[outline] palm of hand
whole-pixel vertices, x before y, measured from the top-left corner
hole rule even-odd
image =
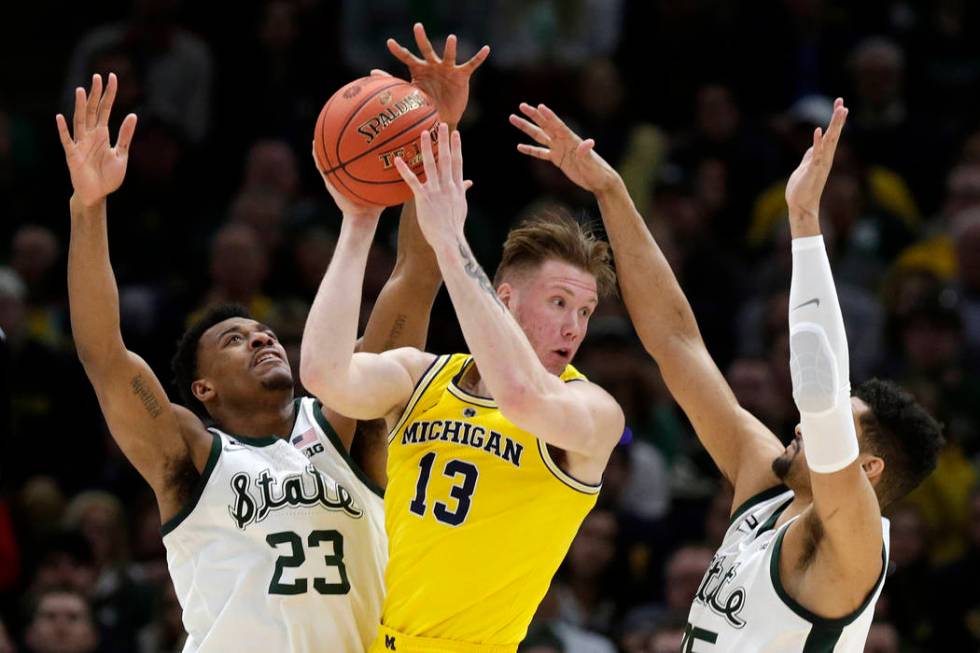
[[[88,131],[77,141],[75,150],[69,154],[68,161],[72,182],[76,192],[84,200],[94,200],[113,192],[121,186],[126,170],[127,158],[119,154],[115,148],[110,147],[108,127],[101,126]]]
[[[791,175],[787,183],[785,194],[787,205],[792,208],[799,208],[810,207],[813,203],[818,201],[824,183],[829,170],[822,170],[818,162],[814,161],[812,152],[808,152],[801,163]]]
[[[469,74],[459,70],[455,70],[441,66],[435,70],[425,65],[416,65],[411,67],[412,82],[424,91],[435,103],[442,121],[456,125],[460,120],[468,102],[469,86]]]
[[[418,223],[423,235],[429,243],[433,243],[450,234],[457,234],[462,232],[462,227],[467,211],[467,203],[464,192],[450,187],[425,195],[421,202],[417,196]]]

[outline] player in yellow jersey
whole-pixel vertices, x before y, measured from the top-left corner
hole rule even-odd
[[[333,193],[345,215],[338,244],[310,314],[303,340],[301,375],[305,385],[344,414],[361,419],[385,417],[390,425],[385,506],[389,553],[382,623],[370,652],[513,652],[524,636],[532,616],[586,514],[594,506],[606,462],[624,427],[624,416],[613,398],[570,366],[601,294],[615,284],[607,245],[588,234],[571,218],[540,219],[510,232],[493,285],[475,260],[463,234],[466,205],[459,134],[442,124],[438,136],[438,165],[434,160],[429,133],[421,137],[426,180],[423,185],[399,159],[395,163],[415,194],[420,229],[433,249],[472,355],[437,356],[407,347],[377,355],[353,352],[365,264],[380,210],[355,206]]]

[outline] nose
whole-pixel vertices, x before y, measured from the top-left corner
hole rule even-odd
[[[273,340],[268,334],[261,332],[252,333],[249,344],[251,349],[255,350],[272,344]]]
[[[587,323],[584,318],[577,313],[572,312],[563,322],[561,330],[561,335],[563,339],[572,340],[577,340],[584,334],[585,326]]]

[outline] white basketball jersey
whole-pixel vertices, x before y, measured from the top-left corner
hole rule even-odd
[[[691,609],[681,653],[749,652],[759,653],[862,653],[877,599],[882,589],[888,554],[888,521],[882,518],[884,548],[882,573],[863,604],[853,614],[837,619],[824,619],[807,610],[787,594],[781,583],[778,562],[783,539],[791,520],[777,529],[774,524],[793,499],[793,492],[781,485],[753,497],[737,510],[723,541],[701,583]]]
[[[171,576],[183,611],[183,623],[188,634],[184,652],[315,652],[364,653],[376,635],[383,601],[383,574],[388,555],[381,492],[354,464],[313,398],[296,399],[296,421],[289,437],[248,438],[231,435],[212,427],[212,452],[188,506],[161,528]]]

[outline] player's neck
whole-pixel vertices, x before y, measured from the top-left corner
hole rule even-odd
[[[295,420],[295,410],[292,392],[280,394],[276,392],[276,397],[263,401],[254,401],[247,406],[233,406],[219,407],[213,414],[220,429],[229,433],[246,437],[260,437],[277,436],[283,438],[290,436]]]
[[[776,526],[781,525],[790,519],[799,515],[806,511],[812,504],[812,494],[810,488],[807,486],[794,487],[791,483],[786,485],[793,491],[794,495],[793,499],[780,516]]]

